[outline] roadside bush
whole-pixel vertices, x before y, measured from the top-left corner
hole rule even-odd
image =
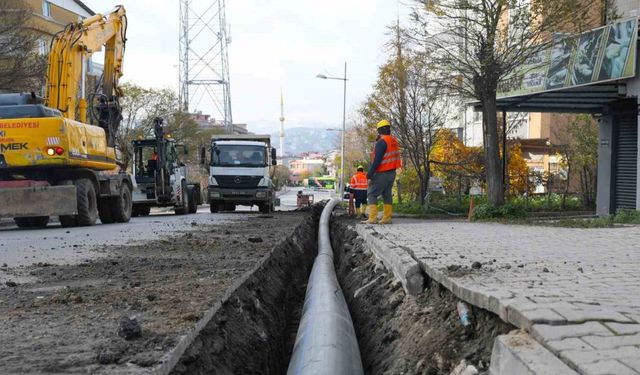
[[[406,214],[417,215],[425,213],[425,209],[418,202],[412,201],[413,202],[394,203],[394,211],[398,213]]]
[[[527,217],[527,211],[519,204],[508,203],[501,207],[495,207],[487,203],[476,205],[473,216],[473,220],[482,220],[509,219],[521,219]]]
[[[614,222],[620,224],[640,224],[640,211],[634,210],[618,210],[615,215],[613,219]]]
[[[584,209],[581,199],[575,196],[568,196],[565,201],[565,207],[562,206],[562,195],[558,194],[551,194],[550,196],[544,195],[539,195],[528,197],[519,196],[517,197],[512,197],[509,201],[509,203],[522,205],[526,210],[531,212],[552,211],[578,211]]]

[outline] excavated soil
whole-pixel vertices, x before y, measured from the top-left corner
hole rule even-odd
[[[463,361],[478,368],[480,375],[488,373],[493,342],[496,336],[512,331],[514,327],[503,322],[491,313],[471,306],[473,326],[465,329],[461,324],[456,309],[458,298],[435,282],[428,282],[422,294],[417,298],[406,295],[402,286],[376,259],[365,247],[353,228],[354,220],[338,219],[332,222],[332,243],[335,255],[338,277],[348,302],[358,337],[364,367],[367,374],[399,374],[448,375]]]
[[[314,255],[318,211],[310,213],[277,213],[271,218],[252,216],[247,221],[224,225],[194,227],[194,231],[172,238],[151,241],[141,245],[110,247],[106,258],[73,265],[36,264],[29,272],[38,282],[0,289],[0,374],[51,373],[80,374],[118,374],[167,373],[168,360],[187,334],[200,324],[205,326],[174,369],[174,374],[214,373],[218,374],[283,373],[291,347],[289,334],[292,315],[303,299],[306,280]],[[213,317],[210,322],[201,320],[208,315]]]

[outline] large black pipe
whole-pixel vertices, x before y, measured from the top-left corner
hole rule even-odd
[[[333,209],[339,203],[339,199],[333,199],[326,204],[321,217],[319,226],[318,251],[308,283],[302,315],[291,360],[288,369],[287,375],[317,375],[321,374],[332,375],[359,375],[364,373],[357,340],[348,307],[336,276],[333,260],[333,252],[330,241],[329,224]]]

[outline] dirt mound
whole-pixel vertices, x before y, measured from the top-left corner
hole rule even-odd
[[[487,311],[470,307],[473,325],[465,329],[460,322],[456,309],[458,298],[437,283],[429,282],[422,294],[417,298],[406,296],[401,284],[369,253],[365,250],[362,241],[350,227],[354,221],[334,220],[331,232],[339,279],[349,305],[358,337],[366,374],[412,374],[447,375],[464,360],[478,369],[482,373],[488,372],[494,338],[514,328]]]

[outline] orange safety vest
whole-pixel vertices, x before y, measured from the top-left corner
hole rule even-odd
[[[390,135],[381,135],[381,139],[386,142],[387,147],[383,159],[377,168],[375,173],[385,172],[398,169],[402,167],[400,151],[398,142],[396,138]],[[372,153],[371,159],[373,163],[375,156],[375,148]]]
[[[353,176],[351,178],[350,185],[351,189],[358,190],[367,190],[368,186],[368,182],[366,173],[362,172],[358,172]]]

